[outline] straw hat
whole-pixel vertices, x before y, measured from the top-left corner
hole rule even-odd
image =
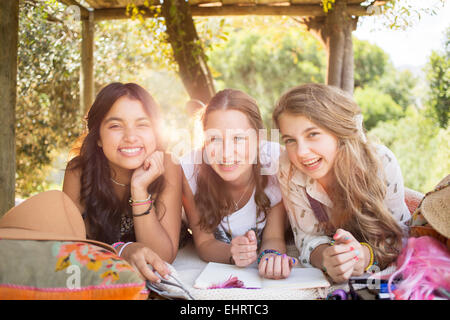
[[[115,253],[115,249],[108,244],[97,241],[86,239],[86,229],[80,212],[71,199],[64,192],[54,190],[41,193],[30,198],[8,211],[0,220],[0,239],[41,240],[78,241],[90,243],[104,248]]]
[[[450,238],[450,173],[443,180],[439,182],[435,189],[426,194],[418,208],[414,214],[416,215],[421,213],[426,220],[434,229],[447,238]]]

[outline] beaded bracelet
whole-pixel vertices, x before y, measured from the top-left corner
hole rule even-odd
[[[126,242],[128,243],[124,243],[122,247],[121,247],[119,252],[118,255],[120,257],[123,251],[129,244],[134,243],[132,242]]]
[[[360,242],[361,245],[367,247],[369,249],[370,255],[370,260],[368,265],[365,269],[364,271],[367,272],[372,266],[377,264],[375,260],[374,259],[374,253],[372,248],[368,243],[364,242]]]
[[[267,249],[263,251],[259,254],[257,261],[257,264],[259,264],[262,258],[265,254],[273,253],[277,255],[282,255],[282,254],[275,250],[269,249]]]
[[[117,249],[118,246],[125,244],[124,242],[116,242],[112,244],[112,247],[115,249]]]
[[[132,214],[133,217],[138,217],[143,216],[149,214],[152,208],[153,208],[153,204],[154,203],[150,202],[150,206],[149,207],[145,212],[138,214]]]
[[[136,203],[132,202],[134,203],[130,203],[130,206],[137,206],[150,204],[154,201],[150,200],[148,201]]]

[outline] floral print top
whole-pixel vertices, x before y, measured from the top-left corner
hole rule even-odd
[[[332,239],[324,233],[321,229],[308,200],[306,193],[313,198],[319,201],[325,209],[333,207],[333,204],[323,188],[318,182],[302,173],[292,165],[292,169],[286,150],[280,156],[280,168],[278,174],[278,178],[283,197],[283,201],[288,215],[294,236],[296,246],[300,253],[299,260],[305,267],[312,267],[310,260],[310,254],[316,247],[322,244],[329,243]],[[384,202],[388,209],[403,228],[407,229],[406,224],[409,222],[411,215],[404,200],[404,192],[403,179],[399,165],[392,151],[382,145],[377,145],[377,153],[382,161],[385,173],[387,189],[386,196]],[[292,170],[291,177],[289,180],[289,171]]]

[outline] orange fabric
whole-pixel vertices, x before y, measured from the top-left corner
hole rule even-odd
[[[95,289],[69,290],[59,291],[48,289],[41,289],[17,287],[12,287],[0,285],[0,296],[2,300],[146,300],[149,294],[148,291],[143,291],[145,284],[139,286],[99,289]]]

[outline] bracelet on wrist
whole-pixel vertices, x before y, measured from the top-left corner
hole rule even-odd
[[[129,244],[134,243],[132,242],[126,242],[128,243],[124,243],[120,249],[118,255],[120,257],[123,251]]]
[[[121,245],[125,244],[125,242],[116,242],[112,244],[112,247],[115,249]]]
[[[369,251],[370,255],[369,263],[367,267],[363,270],[366,272],[374,265],[378,264],[377,263],[375,260],[374,253],[372,248],[369,243],[364,242],[360,242],[361,245],[367,247]]]
[[[269,249],[267,249],[263,251],[259,254],[257,261],[258,266],[263,256],[267,254],[272,253],[278,255],[282,255],[282,254],[275,250]]]
[[[133,217],[138,217],[150,214],[151,209],[152,211],[153,206],[153,202],[148,203],[150,204],[149,208],[144,212],[139,214],[132,214]]]
[[[136,200],[132,199],[132,197],[129,198],[128,202],[130,205],[131,206],[142,204],[150,204],[148,203],[152,202],[152,196],[153,195],[149,194],[148,198],[144,200]]]

